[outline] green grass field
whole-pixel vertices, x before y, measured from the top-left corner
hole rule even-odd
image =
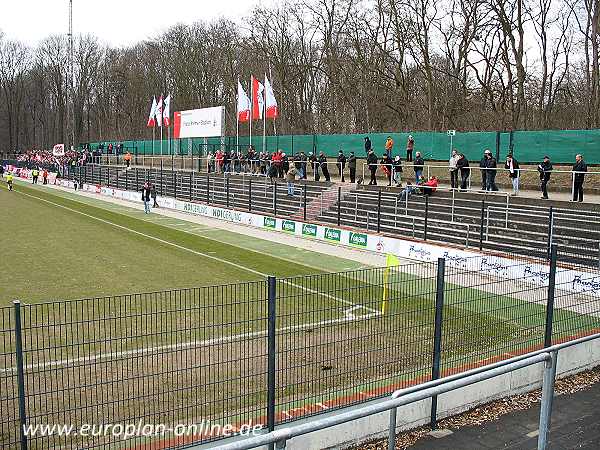
[[[81,400],[80,384],[95,386],[99,379],[122,403],[117,415],[128,417],[149,409],[165,421],[189,417],[227,417],[229,421],[245,419],[264,399],[266,306],[265,276],[296,277],[278,283],[277,323],[278,335],[278,410],[373,389],[426,374],[431,363],[435,292],[434,266],[423,264],[401,267],[390,276],[390,306],[385,317],[378,313],[383,295],[382,269],[362,267],[360,263],[277,243],[277,233],[268,241],[157,214],[145,215],[141,210],[67,192],[17,184],[15,192],[8,192],[0,182],[0,227],[4,232],[0,274],[0,313],[10,318],[10,302],[16,298],[24,302],[29,363],[41,360],[42,365],[29,368],[30,387],[52,405],[39,404],[34,408],[40,416],[54,416],[67,405],[74,409]],[[443,365],[446,369],[539,344],[543,331],[545,307],[514,295],[448,284],[444,312]],[[600,325],[597,318],[561,310],[555,313],[555,335],[565,336]],[[132,394],[141,388],[174,381],[174,372],[181,386],[151,408],[152,398]],[[0,354],[13,352],[14,341],[0,336]],[[93,413],[115,415],[111,402],[102,402]],[[197,388],[211,380],[204,392],[205,404],[198,405]],[[0,357],[0,370],[11,370],[14,360]],[[84,401],[91,405],[98,401],[93,387]],[[90,419],[91,410],[78,411],[78,420]],[[81,362],[81,358],[106,354],[93,363]],[[154,293],[149,295],[108,297],[135,292]],[[7,391],[14,388],[13,379],[3,380]],[[137,351],[153,347],[152,358]],[[246,333],[256,333],[245,338],[228,339]],[[182,349],[176,346],[190,342],[197,344]]]

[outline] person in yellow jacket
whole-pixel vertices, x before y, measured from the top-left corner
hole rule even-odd
[[[13,189],[13,176],[11,172],[8,172],[6,176],[7,183],[10,191],[14,190]]]
[[[388,136],[385,143],[385,149],[387,156],[391,157],[392,155],[392,151],[394,143],[393,140],[391,136]]]
[[[39,170],[36,168],[34,168],[31,173],[32,175],[32,182],[33,184],[37,184],[39,175]]]

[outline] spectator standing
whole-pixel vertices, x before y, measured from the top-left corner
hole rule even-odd
[[[300,166],[299,171],[299,175],[301,179],[306,179],[307,177],[307,157],[303,151],[301,151],[299,156]]]
[[[151,197],[153,201],[153,208],[158,208],[159,206],[157,202],[157,193],[155,184],[152,184],[151,187]]]
[[[42,175],[43,177],[43,185],[47,185],[48,183],[48,172],[45,168]]]
[[[283,153],[281,154],[282,158],[282,163],[283,171],[286,175],[289,170],[290,166],[289,161],[289,159],[286,153]]]
[[[313,169],[314,175],[314,181],[319,181],[320,177],[319,172],[319,166],[318,159],[314,153],[315,152],[310,152],[309,155],[309,162],[310,162]]]
[[[387,186],[391,186],[392,173],[393,167],[393,161],[391,157],[386,153],[387,154],[384,154],[380,162],[383,171],[387,178],[388,182]]]
[[[372,149],[372,144],[370,139],[367,135],[364,139],[364,146],[365,152],[368,156],[370,150]]]
[[[413,160],[413,153],[415,141],[412,135],[409,135],[407,140],[406,149],[406,158],[407,162],[412,162]]]
[[[330,175],[328,169],[327,159],[323,151],[321,151],[318,159],[321,170],[325,178],[325,181],[328,182],[330,181]]]
[[[223,154],[223,171],[227,173],[231,172],[231,155],[228,149]]]
[[[151,196],[151,191],[148,183],[147,182],[143,184],[142,195],[142,200],[144,204],[144,208],[145,214],[149,214],[150,212],[150,206],[149,204]]]
[[[418,150],[415,154],[415,158],[413,163],[415,175],[415,180],[417,183],[423,173],[424,165],[424,160],[421,155],[421,154]]]
[[[468,181],[470,174],[469,160],[466,158],[464,154],[460,153],[459,158],[456,165],[460,173],[461,179],[461,183],[460,190],[466,190],[468,185]]]
[[[513,190],[512,196],[517,196],[519,193],[519,185],[520,169],[518,161],[515,159],[511,153],[509,153],[506,158],[505,169],[507,169],[509,173],[509,178],[511,179]]]
[[[486,150],[481,160],[479,165],[481,174],[482,182],[482,190],[486,191],[487,187],[487,156],[486,152],[489,150]]]
[[[394,142],[391,136],[388,136],[385,143],[385,152],[389,158],[390,157],[391,157],[393,149]]]
[[[286,174],[287,188],[287,195],[293,197],[295,192],[294,188],[294,184],[296,177],[298,173],[297,169],[293,166],[291,167],[290,167]]]
[[[587,164],[585,163],[581,154],[576,154],[576,161],[572,168],[574,180],[573,187],[573,201],[583,202],[583,186],[585,174],[587,171]]]
[[[126,164],[126,168],[128,168],[130,167],[131,159],[132,157],[130,152],[129,151],[125,154],[124,159],[124,160]]]
[[[548,199],[547,185],[550,179],[551,173],[553,169],[549,156],[545,155],[543,159],[543,162],[538,165],[538,171],[540,175],[540,187],[542,194],[542,199]]]
[[[345,182],[344,176],[344,172],[346,164],[347,159],[343,152],[343,150],[339,150],[339,151],[337,159],[337,166],[340,179],[341,177],[341,182]]]
[[[449,170],[451,181],[451,188],[454,189],[458,188],[458,176],[459,170],[457,166],[457,163],[460,157],[456,149],[453,149],[449,161]]]
[[[367,163],[371,174],[370,179],[369,185],[377,185],[376,177],[377,165],[377,161],[378,163],[377,157],[372,149],[370,149],[367,158]]]
[[[396,187],[401,187],[401,175],[403,170],[402,167],[401,157],[398,155],[394,158],[393,163],[393,179],[396,185]]]
[[[493,156],[490,150],[485,150],[486,162],[486,191],[499,191],[495,183],[495,180],[497,172],[497,161]]]
[[[355,183],[356,175],[356,168],[357,160],[355,156],[353,151],[351,151],[347,161],[348,161],[348,165],[350,174],[350,181],[351,183]]]
[[[219,149],[215,154],[216,167],[218,172],[222,174],[224,167],[224,156],[223,152]]]

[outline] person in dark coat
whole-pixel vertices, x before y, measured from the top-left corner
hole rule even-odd
[[[372,149],[370,149],[367,158],[367,162],[370,172],[371,175],[369,185],[377,185],[376,176],[377,166],[378,161],[377,157]]]
[[[317,156],[312,152],[311,153],[310,151],[308,160],[310,162],[314,172],[314,181],[319,181],[320,177],[319,170],[319,165]]]
[[[585,163],[581,154],[576,154],[576,161],[572,168],[574,181],[573,186],[573,201],[583,202],[583,186],[585,174],[587,171],[587,164]]]
[[[365,152],[368,156],[370,150],[372,149],[372,144],[370,139],[367,135],[364,139],[364,146]]]
[[[330,182],[330,175],[328,169],[327,159],[323,151],[321,151],[318,160],[320,167],[326,182]]]
[[[157,202],[157,194],[156,187],[153,183],[151,186],[150,194],[153,201],[153,208],[158,208],[159,206]]]
[[[345,182],[344,176],[344,172],[346,164],[347,159],[342,150],[339,150],[338,156],[337,159],[337,166],[339,175],[341,179],[341,182]]]
[[[495,183],[495,180],[497,172],[497,162],[490,151],[486,150],[485,154],[486,158],[486,165],[485,163],[486,169],[486,189],[484,190],[491,191],[498,191],[498,188]]]
[[[380,162],[382,169],[385,174],[388,181],[388,182],[387,186],[391,186],[392,173],[393,167],[393,161],[389,154],[385,153],[382,158]]]
[[[356,168],[357,160],[355,156],[353,151],[351,151],[347,161],[348,163],[349,170],[350,174],[350,182],[354,184],[356,177]]]
[[[301,151],[299,155],[300,166],[299,170],[301,179],[307,179],[307,157],[303,151]]]
[[[537,169],[540,175],[540,187],[542,194],[542,199],[548,199],[547,184],[549,182],[551,173],[553,169],[549,156],[544,156],[543,162],[539,164]]]
[[[393,178],[396,185],[396,187],[401,187],[401,175],[403,170],[402,166],[402,162],[400,156],[398,155],[394,158],[393,163]]]
[[[505,169],[508,170],[509,176],[511,180],[513,187],[513,191],[512,195],[516,197],[519,193],[519,185],[520,169],[518,161],[515,159],[511,153],[509,153],[506,158]]]
[[[470,174],[469,160],[466,158],[464,154],[460,153],[457,161],[456,166],[459,171],[461,179],[461,185],[460,190],[466,190],[468,185],[468,181]]]
[[[479,164],[481,174],[482,182],[482,190],[486,191],[487,187],[487,154],[488,150],[485,150],[484,154]]]
[[[422,157],[421,153],[417,151],[413,163],[415,175],[415,181],[417,184],[423,172],[424,166],[424,160]]]
[[[150,207],[149,203],[151,198],[151,191],[148,183],[144,183],[142,190],[142,200],[144,204],[144,208],[145,214],[149,214],[150,212]]]

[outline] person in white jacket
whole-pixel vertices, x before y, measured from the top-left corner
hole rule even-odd
[[[451,188],[455,189],[459,187],[458,184],[458,173],[459,171],[457,167],[457,163],[460,157],[456,149],[453,149],[449,161],[449,169],[451,181]]]

